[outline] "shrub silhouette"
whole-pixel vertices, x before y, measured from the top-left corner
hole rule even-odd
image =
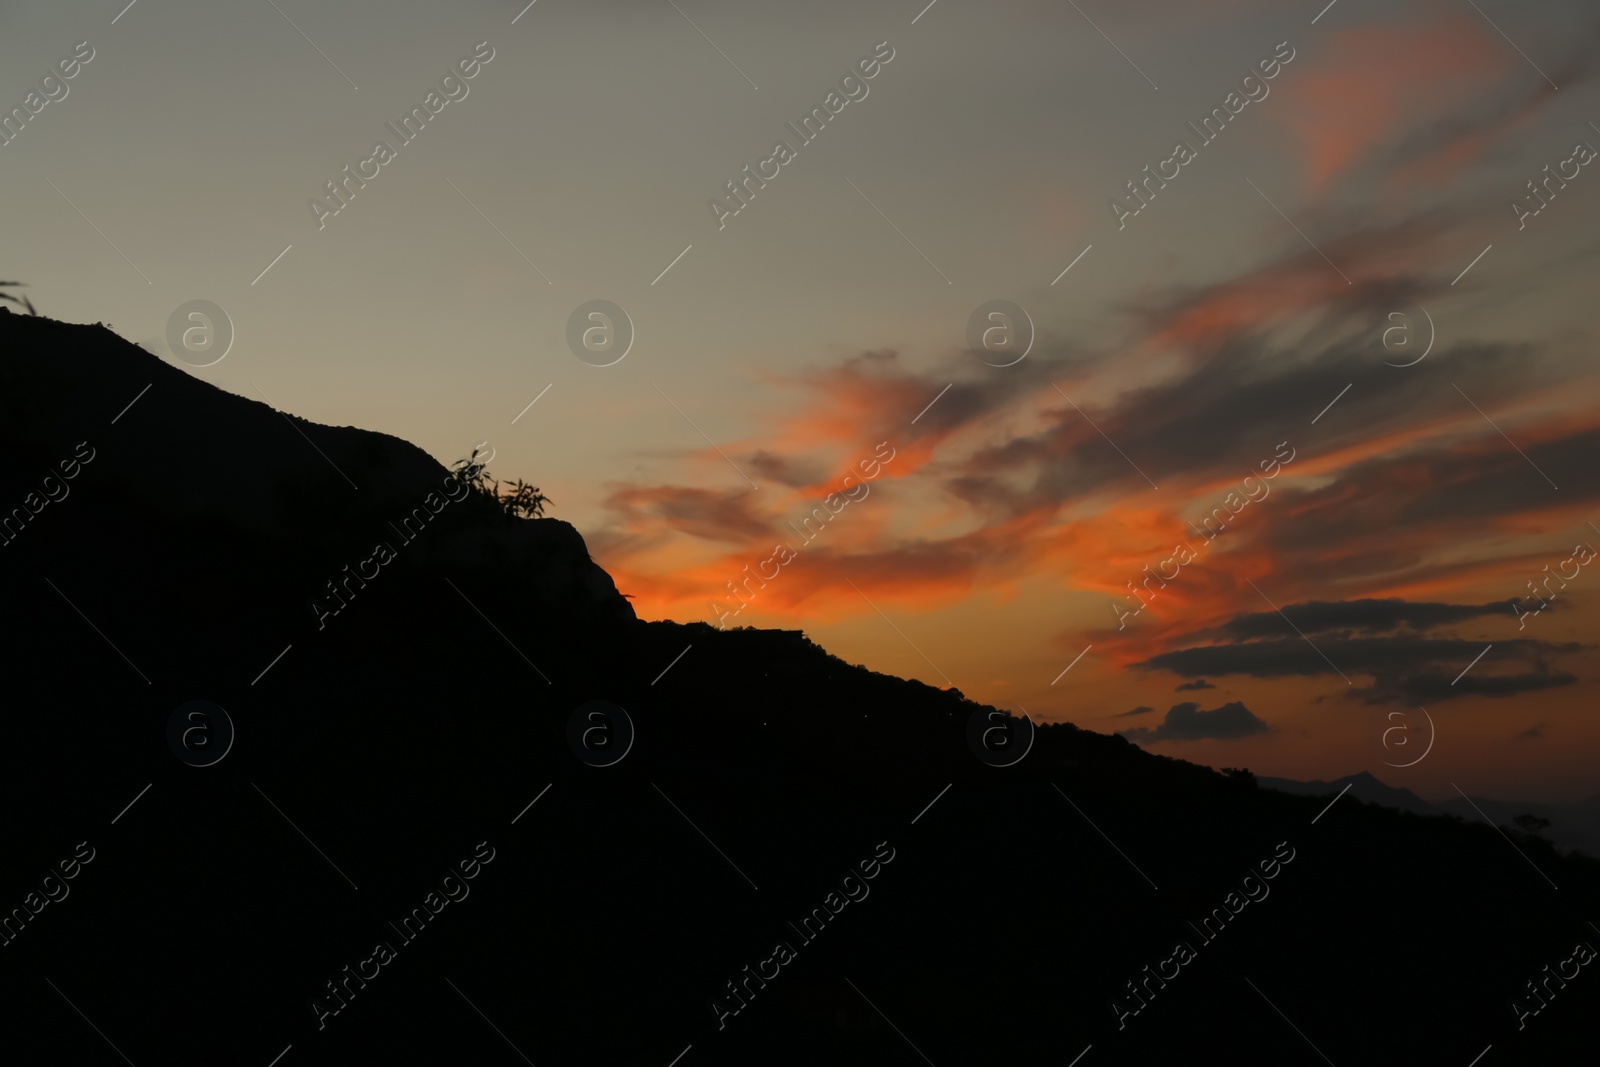
[[[496,487],[499,502],[508,514],[514,517],[541,517],[549,498],[540,492],[537,487],[518,479],[513,481],[507,491],[500,492],[497,482]]]
[[[486,462],[480,461],[480,449],[474,449],[471,455],[452,464],[452,474],[475,494],[493,502],[509,517],[516,518],[522,517],[531,518],[542,517],[549,498],[532,484],[516,479],[503,488],[501,483],[489,475]]]
[[[496,496],[489,486],[491,480],[487,472],[487,463],[478,461],[481,451],[476,447],[468,458],[455,461],[451,466],[452,476],[475,492],[492,497]]]

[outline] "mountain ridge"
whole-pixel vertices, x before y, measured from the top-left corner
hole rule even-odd
[[[0,992],[19,1018],[78,1023],[41,976],[59,981],[135,1062],[268,1058],[290,1043],[295,1064],[503,1062],[506,1050],[445,984],[446,977],[549,1062],[666,1062],[690,1044],[694,1065],[906,1062],[900,1027],[950,1062],[1053,1062],[1105,1043],[1122,1063],[1176,1063],[1215,1043],[1245,1067],[1304,1060],[1303,1039],[1254,998],[1248,977],[1339,1063],[1467,1062],[1490,1040],[1563,1064],[1590,1053],[1584,1010],[1600,986],[1576,987],[1523,1035],[1505,1007],[1523,979],[1587,928],[1569,907],[1600,894],[1600,862],[1521,841],[1527,869],[1492,827],[1283,792],[1063,723],[1037,727],[1022,758],[1001,766],[978,740],[996,726],[1024,745],[1021,721],[957,692],[851,665],[798,632],[639,620],[572,526],[554,519],[513,519],[487,498],[452,502],[319,629],[312,601],[448,471],[421,451],[360,431],[299,424],[316,449],[263,404],[188,385],[110,331],[0,317],[0,508],[41,497],[35,484],[87,437],[96,454],[0,553],[7,715],[0,779],[1,900],[25,900],[27,877],[89,840],[98,853],[91,874],[9,946]],[[478,842],[496,850],[495,868],[323,1030],[327,976],[371,953],[368,937]],[[895,850],[895,867],[723,1031],[729,982],[882,841]],[[1221,903],[1239,915],[1178,981],[1130,1018],[1138,968],[1170,956]],[[234,731],[225,758],[204,768],[176,757],[171,724],[195,700],[224,711]],[[1275,848],[1295,862],[1247,911],[1225,902]],[[602,766],[584,741],[603,700],[623,758]],[[1410,900],[1428,901],[1428,922],[1394,921]],[[1498,936],[1476,939],[1486,908],[1496,914]],[[182,989],[183,1026],[172,1026],[173,989]],[[1355,1013],[1371,1004],[1406,1004],[1406,1012]]]
[[[1313,796],[1337,794],[1347,787],[1351,796],[1365,802],[1426,816],[1451,816],[1471,822],[1490,820],[1492,825],[1511,827],[1516,816],[1526,814],[1550,820],[1552,825],[1543,831],[1556,847],[1600,857],[1600,795],[1564,803],[1501,800],[1478,796],[1449,798],[1437,803],[1428,801],[1408,789],[1389,786],[1368,772],[1362,771],[1327,782],[1316,780],[1307,782],[1284,778],[1257,777],[1260,786],[1294,795]]]

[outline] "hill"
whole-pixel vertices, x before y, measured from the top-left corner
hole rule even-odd
[[[1289,779],[1261,777],[1257,782],[1262,787],[1302,796],[1335,796],[1348,788],[1350,797],[1372,804],[1423,815],[1450,815],[1469,822],[1487,820],[1503,828],[1514,828],[1516,817],[1526,814],[1549,820],[1551,825],[1541,833],[1559,850],[1583,852],[1591,857],[1600,856],[1600,796],[1571,803],[1522,802],[1460,796],[1448,798],[1437,804],[1428,802],[1407,789],[1390,787],[1369,773],[1361,772],[1328,782],[1319,781],[1301,782]]]
[[[509,517],[481,496],[427,505],[449,489],[450,469],[403,440],[354,428],[320,426],[209,386],[98,327],[0,314],[0,509],[26,511],[1,549],[6,715],[0,980],[18,1061],[131,1062],[351,1063],[1064,1063],[1472,1063],[1588,1063],[1600,979],[1580,971],[1537,1003],[1526,988],[1600,936],[1589,924],[1600,864],[1457,819],[1259,788],[1248,772],[1222,774],[1065,724],[1039,727],[1025,759],[1003,768],[981,760],[968,739],[997,724],[1025,745],[1020,724],[959,694],[842,662],[799,633],[640,621],[568,523]],[[423,506],[414,536],[384,532]]]

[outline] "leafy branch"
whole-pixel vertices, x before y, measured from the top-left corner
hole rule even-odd
[[[4,300],[19,304],[26,308],[30,315],[37,315],[37,312],[26,295],[19,297],[6,292],[0,291],[0,300]],[[19,288],[26,287],[25,283],[5,281],[0,281],[0,289],[7,288]]]
[[[480,460],[480,450],[474,449],[469,458],[456,461],[452,466],[452,475],[476,495],[494,502],[509,518],[541,518],[550,500],[536,486],[518,479],[504,485],[489,474],[486,461]]]

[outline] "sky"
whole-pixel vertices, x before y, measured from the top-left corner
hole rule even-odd
[[[1033,717],[1126,736],[1162,754],[1274,776],[1329,779],[1362,770],[1422,794],[1569,800],[1598,793],[1597,642],[1600,529],[1594,299],[1600,196],[1599,14],[1580,2],[1146,0],[731,3],[722,0],[350,3],[63,0],[0,4],[0,107],[25,109],[0,151],[7,201],[0,270],[54,318],[103,323],[202,379],[325,424],[361,426],[413,440],[445,464],[490,441],[495,475],[537,483],[646,618],[799,629],[847,661],[938,685]],[[217,363],[173,349],[195,299],[223,308],[233,340]],[[597,299],[622,309],[627,321],[584,318]],[[418,106],[420,133],[396,129]]]

